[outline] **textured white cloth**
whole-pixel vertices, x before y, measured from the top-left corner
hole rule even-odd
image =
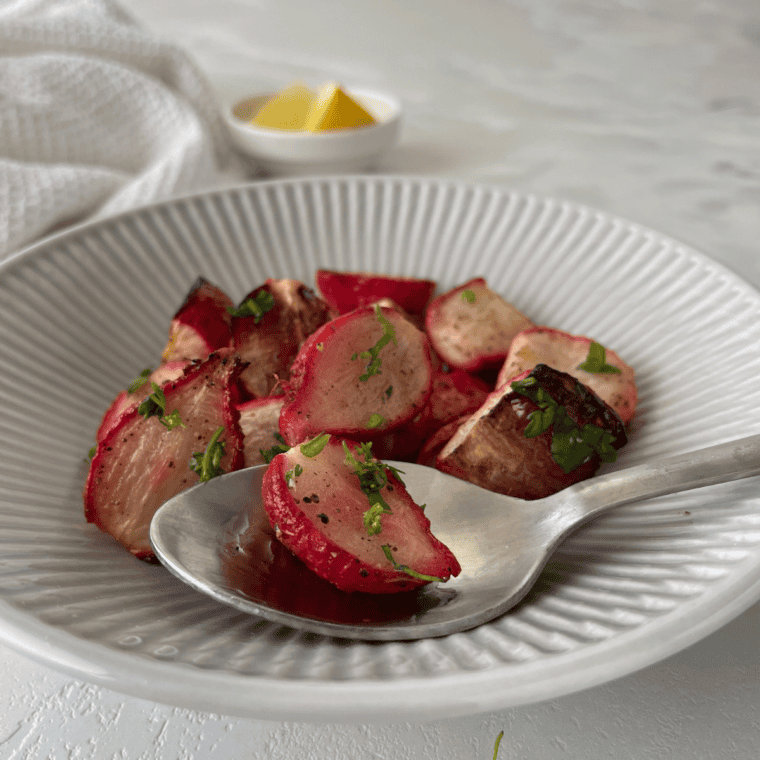
[[[232,151],[211,88],[190,58],[177,48],[152,37],[111,0],[0,0],[0,260],[64,223],[103,216],[172,196],[244,179],[245,165]]]

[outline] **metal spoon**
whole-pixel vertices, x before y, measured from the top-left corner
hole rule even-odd
[[[420,465],[394,461],[416,503],[424,503],[435,534],[451,548],[463,568],[460,576],[444,584],[431,584],[414,593],[384,595],[345,594],[309,571],[272,537],[262,505],[261,483],[265,465],[231,473],[184,491],[163,505],[153,518],[150,536],[157,557],[173,574],[197,590],[231,606],[274,622],[326,635],[365,640],[401,640],[440,636],[470,629],[502,615],[519,602],[531,588],[553,552],[566,537],[586,521],[620,505],[760,474],[760,435],[754,436],[598,476],[543,499],[528,502],[500,495]],[[247,526],[239,521],[244,513],[250,514]]]

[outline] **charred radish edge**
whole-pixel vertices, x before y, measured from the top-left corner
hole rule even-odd
[[[286,400],[280,418],[280,432],[291,446],[321,430],[356,440],[372,440],[402,426],[422,411],[431,393],[432,371],[431,353],[426,336],[394,310],[376,306],[361,308],[336,318],[321,327],[306,340],[292,366],[289,381],[285,384]],[[327,400],[331,397],[341,399],[343,417],[336,417],[333,407],[326,413]],[[399,393],[398,384],[403,376],[411,381],[405,393]],[[345,362],[362,363],[353,374],[345,372]],[[398,330],[404,335],[403,354],[390,349],[399,347]],[[357,350],[359,344],[373,340],[372,346]],[[408,373],[409,366],[414,366],[415,372]]]
[[[551,432],[551,452],[554,460],[568,474],[586,462],[595,454],[605,463],[612,463],[616,461],[618,436],[612,431],[591,423],[580,424],[569,415],[564,405],[559,404],[540,379],[546,365],[537,365],[534,371],[524,379],[512,382],[510,387],[515,392],[531,400],[539,408],[528,415],[529,423],[524,432],[525,438],[532,438],[546,432]],[[604,404],[594,393],[576,380],[577,390],[582,397],[593,395],[595,399]],[[607,407],[609,415],[616,415],[611,408]],[[618,420],[620,428],[623,423]]]
[[[181,378],[163,385],[162,390],[169,407],[178,407],[188,429],[168,431],[165,427],[154,427],[154,420],[141,416],[136,403],[127,409],[99,443],[91,462],[84,493],[84,509],[86,519],[116,539],[138,558],[152,560],[153,554],[147,536],[147,528],[153,513],[167,499],[198,481],[189,464],[192,441],[198,437],[210,439],[215,429],[207,425],[209,409],[214,409],[219,422],[227,432],[225,465],[230,472],[243,466],[243,443],[236,406],[238,399],[237,379],[243,364],[226,349],[212,353],[206,360],[190,363]],[[133,459],[139,441],[143,441],[154,458]],[[183,450],[188,452],[187,458],[183,459]]]
[[[474,372],[496,366],[506,358],[512,338],[520,332],[534,325],[532,321],[494,291],[489,288],[484,278],[478,277],[454,288],[435,298],[428,306],[425,318],[425,328],[435,350],[448,365],[470,372]]]
[[[435,468],[492,491],[527,500],[545,497],[592,476],[599,468],[601,461],[595,451],[579,466],[567,473],[555,459],[552,450],[551,429],[529,438],[523,434],[531,423],[529,413],[542,410],[533,401],[504,384],[491,393],[481,408],[464,420],[452,425],[456,428],[435,457]],[[571,375],[544,365],[538,365],[531,373],[580,428],[589,423],[612,432],[614,448],[620,449],[627,441],[623,424],[613,409]],[[426,448],[426,455],[433,455],[440,441],[430,441]]]
[[[316,437],[276,457],[265,472],[262,493],[266,510],[278,538],[316,573],[346,592],[391,593],[408,590],[433,581],[444,581],[462,571],[455,557],[430,531],[430,523],[419,505],[415,504],[390,467],[387,473],[388,481],[387,488],[392,490],[395,505],[404,508],[396,516],[388,542],[373,541],[375,548],[370,550],[370,544],[345,539],[361,528],[360,485],[349,485],[356,473],[346,459],[346,446],[352,453],[353,459],[358,461],[361,455],[358,443],[323,434]],[[307,497],[297,490],[300,477],[317,477],[316,484],[323,473],[338,488],[327,501],[311,503],[316,496]],[[399,544],[399,536],[418,535],[416,543],[425,549],[420,570],[411,569],[415,564],[410,555],[403,562],[396,562],[392,553]],[[329,445],[328,460],[316,461],[314,470],[303,460],[303,468],[292,456],[297,449],[306,459],[318,456]],[[323,533],[333,525],[332,517],[342,514],[349,533]],[[334,467],[345,474],[334,481],[330,470]],[[354,544],[362,546],[362,551],[356,555],[349,547]],[[343,488],[349,488],[348,502],[343,500]],[[313,485],[307,483],[305,493],[309,493]],[[361,560],[365,550],[371,553]]]
[[[199,277],[192,286],[183,303],[175,314],[170,324],[169,339],[162,353],[162,362],[202,359],[214,350],[229,347],[231,342],[231,318],[226,310],[234,304],[226,293],[203,277]]]
[[[395,276],[388,276],[358,272],[343,272],[321,269],[316,272],[316,285],[326,302],[341,314],[369,305],[386,298],[391,299],[402,309],[410,314],[422,314],[434,294],[436,283],[432,280]]]
[[[535,326],[521,332],[514,338],[508,354],[499,372],[496,383],[497,387],[514,381],[518,375],[531,370],[539,363],[546,364],[571,375],[588,387],[614,409],[626,425],[633,418],[638,400],[634,370],[615,353],[587,336],[574,334],[546,326]]]
[[[232,344],[236,351],[249,365],[241,376],[242,386],[251,398],[261,398],[282,393],[281,383],[288,377],[292,363],[301,346],[310,334],[332,318],[333,314],[328,305],[303,283],[297,280],[269,278],[261,285],[250,292],[233,312],[232,323]]]

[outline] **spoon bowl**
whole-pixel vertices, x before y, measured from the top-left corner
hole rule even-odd
[[[368,640],[406,640],[441,636],[474,628],[507,612],[527,594],[556,548],[582,524],[615,507],[653,497],[760,475],[760,434],[743,439],[601,475],[539,500],[526,501],[497,494],[425,466],[392,461],[402,472],[407,489],[417,503],[425,503],[434,534],[451,549],[461,564],[462,573],[445,584],[430,584],[417,591],[400,594],[376,595],[342,592],[310,571],[274,538],[261,499],[261,484],[266,465],[237,471],[193,487],[172,498],[157,511],[151,524],[150,539],[157,557],[177,577],[199,591],[240,610],[276,623],[325,635]]]

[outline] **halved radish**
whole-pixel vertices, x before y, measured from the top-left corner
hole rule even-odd
[[[523,331],[514,338],[508,355],[498,375],[497,386],[513,380],[515,376],[533,369],[537,364],[542,363],[573,376],[592,390],[616,411],[624,423],[628,423],[634,415],[637,403],[637,391],[634,370],[613,351],[604,348],[587,336],[575,335],[548,327],[540,326]],[[592,356],[589,362],[589,355],[592,350],[597,352],[597,360]]]
[[[322,269],[317,271],[316,278],[317,287],[327,303],[342,315],[356,308],[373,304],[385,298],[389,298],[410,314],[422,314],[434,294],[436,283],[431,280],[408,277],[371,274],[360,272],[342,272]]]
[[[333,316],[328,305],[303,283],[293,279],[268,279],[265,283],[248,294],[234,312],[232,327],[234,348],[240,357],[249,364],[241,376],[241,381],[246,391],[254,398],[263,398],[276,391],[282,393],[279,382],[287,377],[292,363],[305,339]]]
[[[233,306],[232,300],[219,288],[200,276],[194,284],[170,324],[168,341],[162,353],[163,363],[203,359],[215,350],[228,347],[231,342],[231,317],[227,309]]]
[[[427,337],[393,309],[364,307],[327,323],[307,339],[293,364],[287,387],[287,399],[280,418],[280,432],[292,446],[323,431],[361,440],[369,440],[401,426],[421,411],[431,393],[431,357]]]
[[[542,498],[593,475],[603,461],[614,461],[616,451],[627,442],[623,425],[616,413],[591,391],[570,375],[540,364],[514,387],[503,385],[491,394],[484,405],[458,428],[436,459],[438,469],[493,491],[524,499]]]
[[[365,446],[325,434],[276,456],[265,473],[262,490],[265,508],[278,539],[316,573],[342,590],[351,592],[388,593],[410,590],[434,580],[445,581],[461,572],[459,564],[450,550],[431,534],[430,523],[420,506],[416,505],[393,470],[372,457]]]
[[[475,278],[437,297],[427,309],[425,327],[434,348],[443,360],[451,366],[473,372],[500,364],[507,355],[513,336],[533,325],[532,321],[487,286],[484,278]]]
[[[243,439],[238,423],[238,377],[243,364],[227,350],[211,354],[206,360],[192,363],[180,379],[163,386],[166,417],[175,413],[184,426],[171,427],[156,406],[134,406],[125,412],[99,443],[91,463],[84,494],[84,507],[86,519],[111,535],[137,557],[150,560],[153,556],[148,536],[150,521],[158,507],[174,495],[199,482],[199,475],[191,467],[191,459],[204,452],[220,428],[224,452],[219,463],[222,471],[233,471],[243,466]]]

